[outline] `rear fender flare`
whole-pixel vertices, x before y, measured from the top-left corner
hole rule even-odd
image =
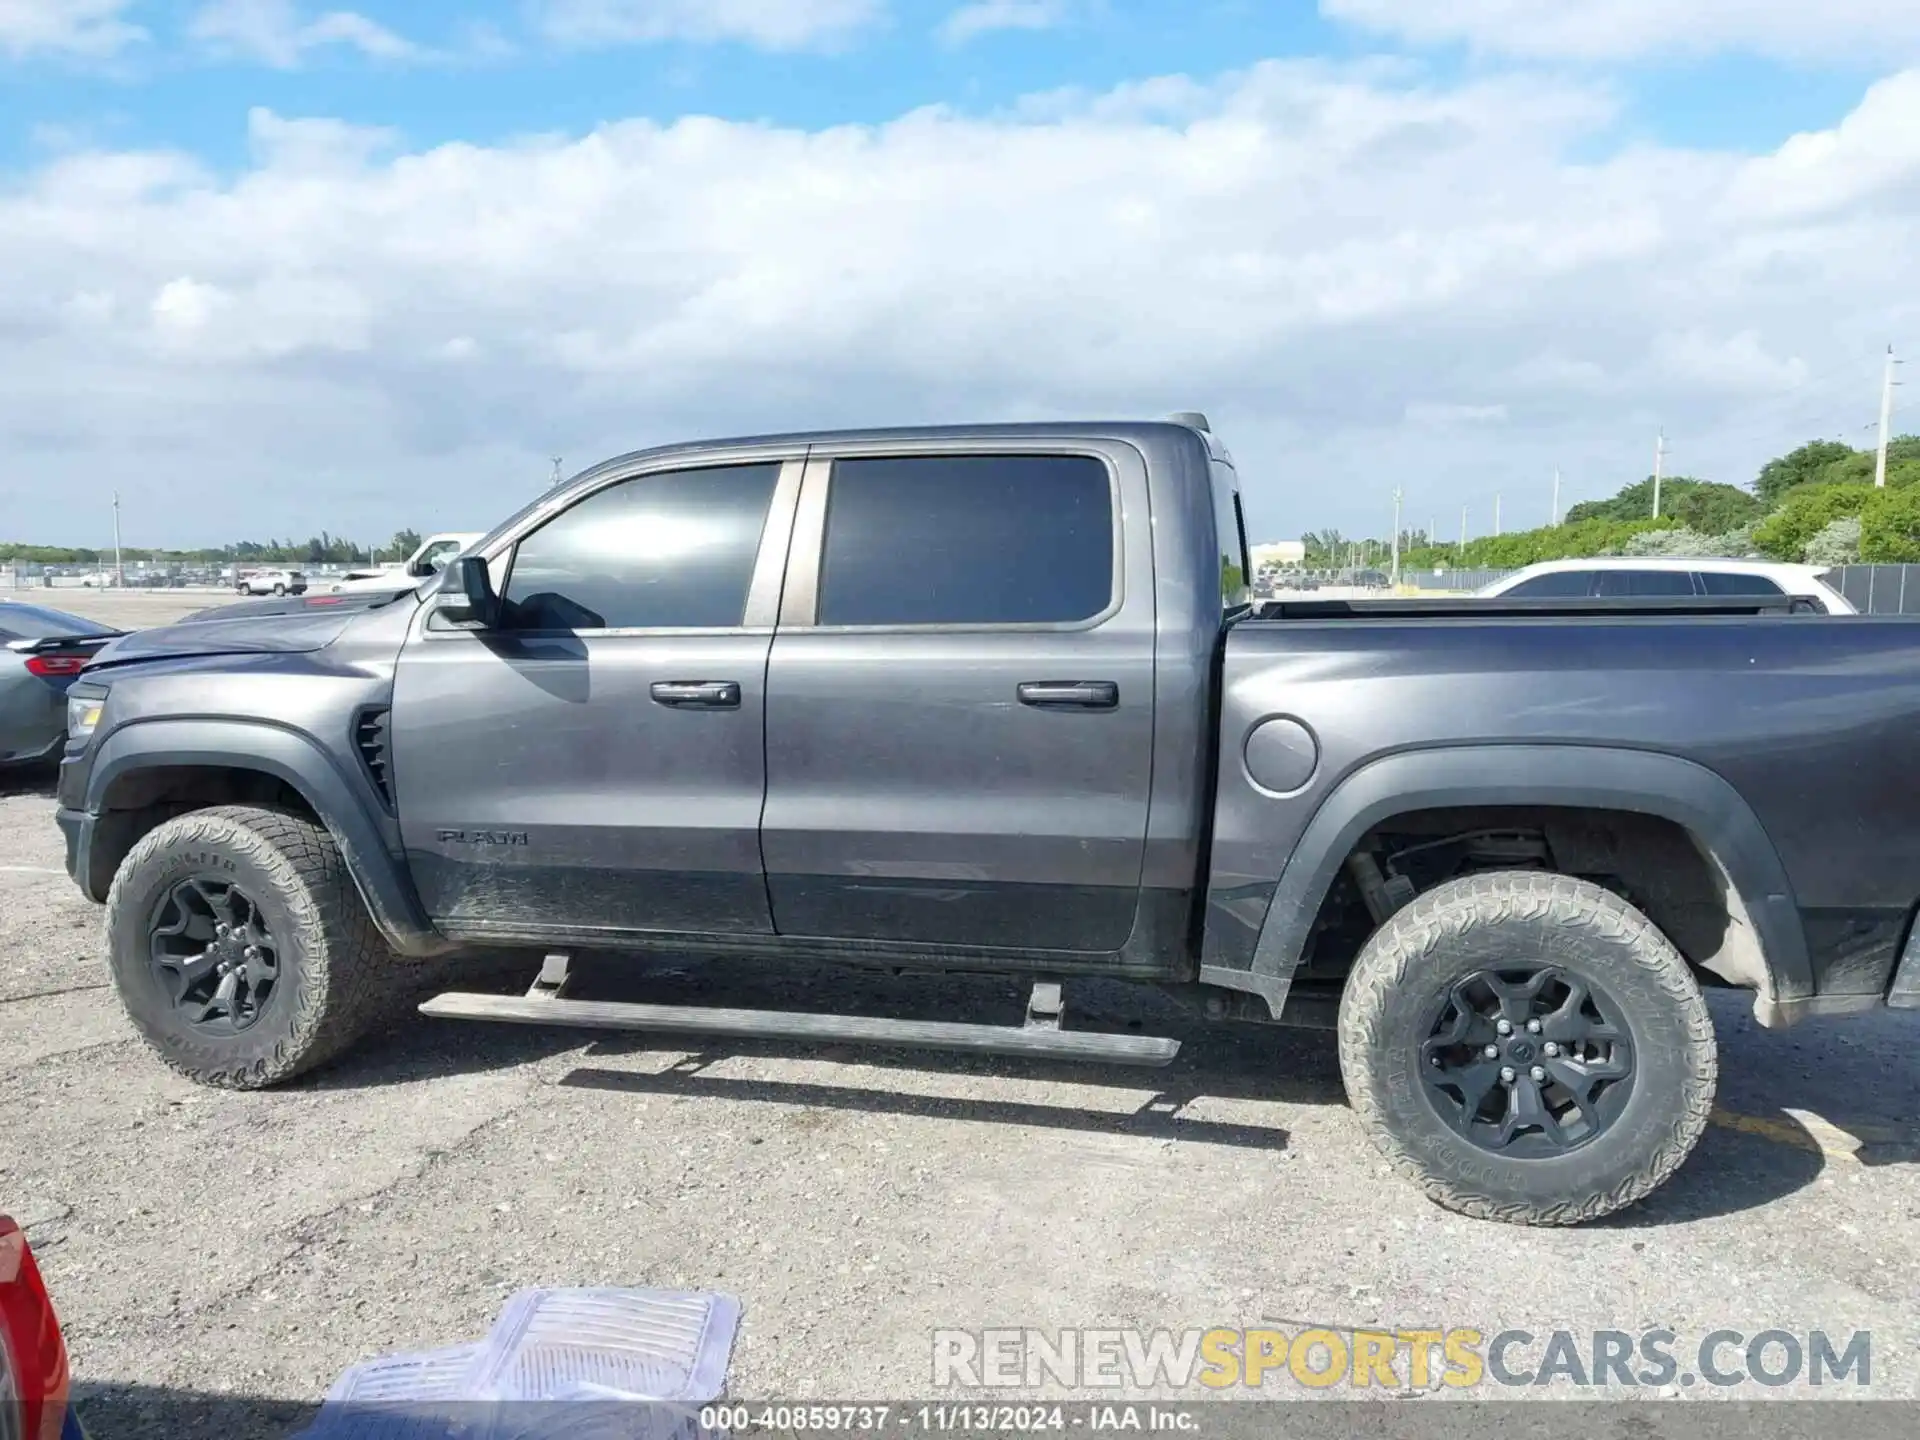
[[[129,723],[104,738],[87,779],[86,810],[96,817],[106,812],[115,787],[132,775],[175,768],[202,767],[260,772],[278,779],[297,791],[331,834],[376,927],[396,953],[414,958],[446,953],[452,946],[426,919],[405,868],[389,849],[367,804],[356,792],[356,785],[317,741],[300,731],[277,724],[242,720],[162,719]]]
[[[1365,833],[1399,813],[1438,808],[1533,805],[1635,812],[1670,820],[1690,833],[1722,870],[1744,906],[1761,949],[1775,1002],[1812,996],[1814,990],[1804,932],[1791,884],[1772,842],[1744,799],[1720,775],[1692,761],[1654,752],[1600,747],[1499,745],[1406,751],[1365,764],[1345,778],[1322,802],[1279,878],[1256,945],[1251,972],[1260,989],[1284,993],[1302,957],[1313,921],[1348,855]]]

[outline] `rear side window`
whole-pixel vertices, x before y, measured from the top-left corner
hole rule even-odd
[[[1114,589],[1114,518],[1109,474],[1103,462],[1087,456],[1011,455],[848,459],[835,462],[829,492],[818,606],[818,624],[831,626],[1035,624],[1086,621],[1109,607]]]
[[[1595,596],[1634,597],[1689,597],[1695,594],[1691,573],[1679,571],[1607,571],[1598,571],[1593,592]]]
[[[1534,576],[1502,592],[1503,596],[1513,598],[1584,598],[1590,594],[1593,580],[1593,571],[1560,571]]]
[[[1785,593],[1780,586],[1767,577],[1754,574],[1703,571],[1697,573],[1706,594],[1713,596],[1745,596],[1780,595]]]
[[[777,463],[709,468],[641,476],[593,493],[519,541],[504,596],[506,624],[520,630],[659,628],[729,628],[741,625],[761,535],[781,466]]]
[[[1221,589],[1223,609],[1230,613],[1251,604],[1250,564],[1236,471],[1229,465],[1214,460],[1211,467],[1215,522],[1220,558]]]

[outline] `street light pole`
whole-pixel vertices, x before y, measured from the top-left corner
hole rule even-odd
[[[120,498],[116,489],[113,493],[112,503],[116,582],[119,588],[124,588],[124,571],[122,557],[120,518]]]

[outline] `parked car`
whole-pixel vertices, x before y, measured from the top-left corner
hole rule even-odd
[[[1734,559],[1609,557],[1553,561],[1532,565],[1479,590],[1480,596],[1516,599],[1600,597],[1801,596],[1810,599],[1826,614],[1856,614],[1856,608],[1825,581],[1818,566]]]
[[[483,536],[482,532],[445,532],[428,537],[403,564],[390,568],[352,571],[325,587],[327,593],[341,594],[407,590],[414,588],[437,573],[448,562]]]
[[[8,1440],[85,1440],[70,1403],[70,1379],[68,1357],[57,1317],[23,1230],[12,1218],[0,1213],[0,1436]]]
[[[264,570],[243,573],[236,582],[236,592],[243,595],[270,595],[303,594],[307,588],[307,578],[303,572],[288,570]]]
[[[96,622],[47,607],[0,599],[0,767],[51,761],[59,755],[67,729],[67,690],[91,656],[121,632]]]
[[[1275,601],[1252,617],[1236,467],[1201,417],[1166,423],[1017,425],[815,434],[651,450],[613,460],[540,497],[422,587],[378,602],[150,629],[112,642],[77,685],[57,810],[71,875],[106,913],[108,964],[127,1014],[160,1058],[197,1082],[250,1089],[287,1080],[346,1050],[413,973],[395,959],[517,946],[540,971],[526,997],[454,992],[427,1001],[427,1014],[528,1023],[886,1043],[1142,1064],[1168,1063],[1177,1038],[1066,1026],[1064,982],[1096,976],[1162,985],[1208,1019],[1331,1025],[1359,1123],[1397,1170],[1447,1207],[1498,1220],[1561,1225],[1606,1214],[1651,1193],[1693,1150],[1712,1107],[1718,1057],[1703,985],[1744,988],[1764,1025],[1920,1003],[1920,939],[1907,938],[1920,889],[1917,626],[1801,614],[1787,597]],[[569,999],[569,951],[595,949],[1021,975],[1033,983],[1024,1025]]]

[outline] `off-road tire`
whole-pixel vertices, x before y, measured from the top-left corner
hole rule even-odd
[[[1519,871],[1487,873],[1449,882],[1423,894],[1393,916],[1365,945],[1345,986],[1337,1022],[1340,1062],[1348,1098],[1370,1139],[1398,1171],[1442,1206],[1470,1216],[1526,1225],[1569,1225],[1595,1219],[1638,1202],[1667,1180],[1682,1164],[1705,1129],[1715,1093],[1717,1058],[1711,1015],[1686,963],[1661,931],[1639,910],[1598,885],[1563,876]],[[1614,997],[1636,1051],[1633,1090],[1616,1123],[1583,1146],[1544,1159],[1513,1159],[1477,1147],[1440,1116],[1418,1069],[1430,1019],[1453,983],[1499,959],[1525,954],[1543,957],[1564,971],[1597,983]]]
[[[168,1065],[199,1084],[232,1089],[258,1089],[285,1082],[338,1056],[378,1016],[388,985],[399,983],[387,947],[371,922],[332,836],[311,817],[265,807],[225,806],[194,811],[162,823],[134,846],[115,876],[106,904],[106,937],[110,970],[124,1009],[142,1036]],[[278,942],[281,977],[251,1027],[232,1035],[206,1036],[175,1014],[148,963],[149,925],[161,898],[181,881],[198,876],[242,882],[257,899]]]

